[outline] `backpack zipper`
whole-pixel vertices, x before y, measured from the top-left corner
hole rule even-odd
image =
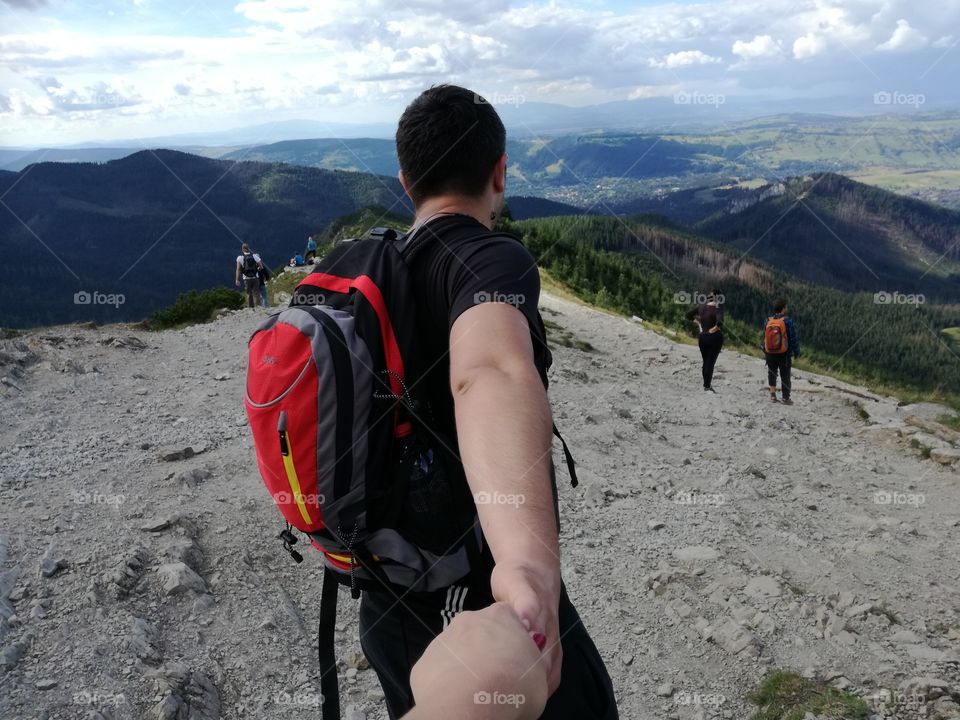
[[[290,441],[287,429],[287,416],[286,411],[281,411],[278,420],[278,428],[281,457],[291,491],[293,495],[302,518],[308,526],[313,524],[304,502],[303,496],[290,447]]]

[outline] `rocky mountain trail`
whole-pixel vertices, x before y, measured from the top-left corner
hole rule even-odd
[[[581,487],[565,485],[562,456],[557,449],[564,575],[569,591],[610,670],[624,719],[749,718],[746,696],[772,668],[787,668],[862,696],[876,718],[960,718],[960,520],[960,464],[948,460],[957,445],[933,422],[945,409],[930,404],[908,405],[834,379],[797,371],[792,408],[768,401],[763,361],[726,350],[719,356],[715,395],[701,390],[698,349],[652,333],[637,322],[544,295],[544,316],[580,343],[557,344],[550,390],[556,421],[577,458]],[[322,570],[318,555],[306,547],[302,565],[293,564],[275,537],[283,525],[259,478],[243,405],[247,337],[264,311],[225,312],[217,322],[153,334],[128,326],[47,328],[0,339],[0,436],[0,717],[213,720],[220,718],[317,718],[320,703],[316,640]],[[344,716],[377,720],[387,717],[378,682],[359,650],[356,603],[343,590],[338,618],[337,651]]]

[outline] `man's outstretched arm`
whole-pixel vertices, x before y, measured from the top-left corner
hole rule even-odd
[[[512,304],[484,303],[464,311],[453,324],[450,335],[451,389],[454,397],[458,442],[470,489],[477,500],[478,517],[496,563],[490,582],[495,600],[509,603],[521,618],[529,623],[528,630],[546,634],[545,660],[548,666],[550,692],[559,685],[561,656],[557,614],[560,590],[559,546],[550,478],[552,418],[547,394],[534,363],[533,349],[527,317]]]

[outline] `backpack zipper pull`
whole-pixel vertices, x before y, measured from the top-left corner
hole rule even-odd
[[[303,561],[303,556],[291,547],[298,542],[298,538],[291,532],[291,527],[288,523],[286,527],[277,537],[282,541],[283,547],[291,556],[296,563],[299,564]]]

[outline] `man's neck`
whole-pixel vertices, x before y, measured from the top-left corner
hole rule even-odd
[[[427,221],[432,217],[445,214],[462,214],[472,217],[491,230],[493,223],[490,213],[482,199],[465,198],[458,196],[439,196],[423,201],[417,209],[414,221],[414,226],[418,225]]]

